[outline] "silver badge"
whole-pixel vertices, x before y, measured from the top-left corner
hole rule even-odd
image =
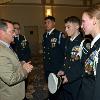
[[[51,45],[53,49],[55,47],[57,42],[57,38],[52,38],[51,41]]]

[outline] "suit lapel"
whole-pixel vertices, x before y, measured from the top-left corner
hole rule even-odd
[[[15,52],[11,49],[2,43],[0,43],[1,47],[7,50],[10,54],[14,56],[18,59],[18,58]]]

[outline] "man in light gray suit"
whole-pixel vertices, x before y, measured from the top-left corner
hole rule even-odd
[[[25,63],[20,63],[20,62],[17,56],[11,49],[9,46],[10,46],[10,44],[14,39],[15,34],[13,25],[10,21],[6,20],[0,20],[0,100],[22,100],[24,98],[25,94],[25,85],[24,80],[27,76],[29,72],[33,69],[33,66],[29,63],[31,62]]]

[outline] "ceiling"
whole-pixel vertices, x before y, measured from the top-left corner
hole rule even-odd
[[[100,0],[9,0],[9,2],[5,3],[1,3],[1,5],[9,5],[7,4],[12,5],[46,5],[59,6],[91,6],[91,5],[100,3]],[[1,1],[7,1],[5,0],[0,0]]]

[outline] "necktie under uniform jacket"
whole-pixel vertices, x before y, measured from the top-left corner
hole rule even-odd
[[[9,48],[4,45],[5,44],[0,43],[0,100],[22,100],[25,96],[25,85],[24,80],[27,76],[27,74],[26,70],[23,69],[20,63],[16,54]]]

